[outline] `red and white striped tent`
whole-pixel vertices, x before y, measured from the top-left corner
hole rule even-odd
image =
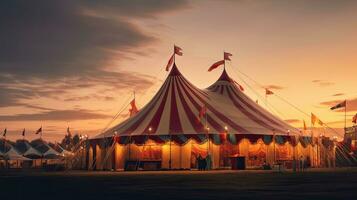
[[[265,136],[270,136],[274,135],[287,137],[300,135],[300,131],[273,115],[253,101],[239,89],[234,81],[228,75],[225,70],[217,81],[212,85],[206,89],[199,89],[189,82],[180,72],[175,63],[168,76],[160,89],[148,104],[144,107],[135,115],[97,136],[96,139],[111,137],[115,134],[120,143],[126,143],[128,139],[137,143],[144,143],[147,139],[151,139],[157,142],[162,142],[171,139],[179,143],[183,143],[191,138],[197,141],[203,141],[210,137],[214,140],[223,136],[229,136],[230,140],[237,140],[244,137],[256,140]],[[206,108],[205,116],[200,120],[198,116],[203,106]]]

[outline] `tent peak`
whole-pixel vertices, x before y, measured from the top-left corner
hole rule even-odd
[[[223,71],[221,75],[218,80],[219,81],[226,81],[231,82],[231,79],[228,75],[225,68],[224,70],[223,68]]]
[[[169,76],[181,76],[181,73],[178,69],[176,64],[174,63],[171,70],[169,74]]]

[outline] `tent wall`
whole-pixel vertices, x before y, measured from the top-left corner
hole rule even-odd
[[[299,143],[294,146],[288,142],[281,144],[273,142],[267,145],[260,139],[253,143],[246,139],[242,139],[239,143],[234,145],[227,142],[220,144],[215,144],[211,141],[206,141],[200,144],[194,140],[188,140],[185,144],[181,145],[171,142],[171,169],[188,169],[197,168],[197,158],[200,154],[203,158],[210,154],[212,162],[212,169],[226,168],[230,166],[230,156],[238,155],[246,157],[246,163],[247,167],[260,167],[265,162],[272,165],[278,160],[290,160],[303,158],[310,159],[310,165],[313,167],[334,167],[334,148],[327,148],[322,145],[310,145],[304,146]],[[170,143],[158,144],[152,141],[150,141],[144,145],[128,144],[118,144],[117,142],[113,148],[109,147],[102,149],[99,145],[95,145],[95,151],[91,146],[88,151],[89,157],[88,163],[93,163],[93,158],[97,159],[92,165],[89,165],[89,169],[104,170],[116,169],[117,170],[123,170],[125,166],[125,161],[161,160],[161,167],[164,169],[170,169]],[[107,155],[106,163],[103,163],[105,155]],[[90,168],[92,166],[95,168]]]

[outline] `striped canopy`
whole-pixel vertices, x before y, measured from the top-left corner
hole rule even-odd
[[[230,133],[228,134],[282,135],[291,136],[300,134],[299,130],[289,125],[273,115],[261,107],[242,92],[224,70],[219,79],[212,85],[206,89],[199,89],[189,82],[179,71],[176,65],[174,64],[170,73],[160,89],[148,104],[140,110],[137,114],[99,135],[95,138],[110,137],[116,134],[119,136],[128,136],[151,135],[155,136],[166,135],[193,135]],[[206,113],[201,119],[198,117],[201,110],[205,105]]]

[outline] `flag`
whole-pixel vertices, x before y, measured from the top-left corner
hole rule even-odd
[[[258,104],[259,103],[257,98],[256,103]]]
[[[206,115],[207,109],[205,105],[203,106],[202,106],[199,113],[198,118],[200,120]]]
[[[70,135],[71,135],[70,129],[68,125],[67,130],[67,134]]]
[[[316,121],[320,126],[323,126],[323,123],[317,116],[312,113],[311,114],[311,121],[312,125],[315,125]]]
[[[339,108],[346,107],[346,100],[330,108],[330,110],[334,110]]]
[[[357,114],[355,114],[352,120],[352,122],[356,124],[357,122]]]
[[[232,54],[227,52],[224,52],[224,60],[228,60],[231,61],[230,56],[232,56]]]
[[[7,132],[7,128],[5,128],[3,132],[3,137],[6,137]]]
[[[215,69],[221,65],[223,65],[225,61],[223,60],[221,60],[217,62],[212,65],[208,70],[209,72]]]
[[[182,50],[183,49],[175,45],[174,46],[174,53],[177,55],[182,56],[183,55]]]
[[[201,118],[205,115],[207,110],[206,107],[207,106],[202,106],[199,113],[199,118]]]
[[[303,127],[305,132],[307,130],[307,126],[306,125],[305,120],[303,120]]]
[[[166,67],[166,71],[169,71],[171,66],[172,66],[172,65],[174,61],[174,53],[170,58],[168,62]]]
[[[232,79],[231,79],[238,87],[241,91],[244,91],[244,89],[239,83]]]
[[[37,134],[42,133],[42,127],[41,127],[34,133]]]
[[[274,94],[272,91],[267,88],[265,88],[265,93],[266,95],[270,95]]]
[[[25,135],[25,129],[24,127],[22,134],[23,138]]]
[[[138,109],[135,102],[135,98],[130,102],[131,108],[129,109],[130,115],[131,118],[133,116],[140,111]]]
[[[175,54],[181,56],[183,55],[182,50],[183,49],[175,45],[174,46],[174,52],[170,58],[168,62],[166,67],[166,71],[169,71],[171,66],[173,65],[175,58]]]

